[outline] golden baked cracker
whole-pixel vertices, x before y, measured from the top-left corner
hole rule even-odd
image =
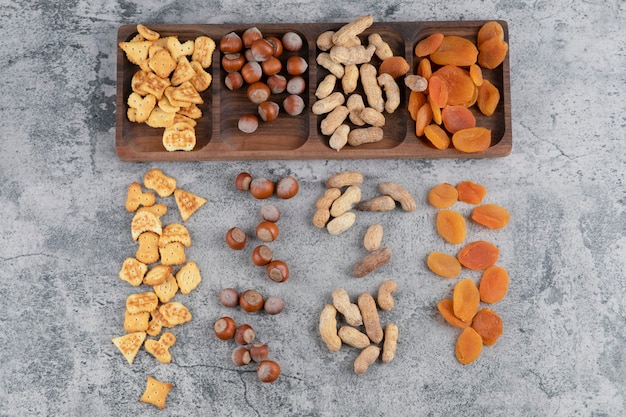
[[[198,267],[194,261],[190,261],[179,270],[176,274],[176,280],[181,293],[186,295],[192,291],[198,286],[201,281],[201,275]]]
[[[156,233],[149,231],[140,234],[138,240],[139,246],[137,250],[135,255],[136,259],[145,264],[151,264],[157,262],[159,259],[159,252],[158,247],[159,237]]]
[[[186,123],[180,122],[174,122],[170,127],[165,128],[162,139],[163,145],[167,151],[171,152],[178,151],[192,151],[196,144],[196,136],[194,127]]]
[[[148,120],[150,114],[155,107],[157,102],[156,98],[153,94],[149,94],[143,97],[137,93],[133,92],[129,96],[127,103],[129,107],[136,109],[135,118],[137,123],[142,123]]]
[[[172,223],[167,225],[163,228],[162,233],[159,239],[159,247],[164,247],[168,244],[174,242],[178,242],[182,243],[185,247],[189,248],[191,245],[191,238],[190,234],[188,230],[184,225],[177,223]]]
[[[164,128],[173,125],[175,118],[175,113],[168,113],[162,110],[160,107],[156,106],[152,110],[148,118],[145,122],[148,126],[155,128]]]
[[[174,325],[179,325],[188,322],[192,319],[192,315],[188,309],[180,302],[169,302],[160,306],[159,309],[161,313],[167,322]]]
[[[144,276],[143,283],[150,286],[158,285],[164,282],[169,276],[173,275],[173,267],[168,265],[156,265],[149,270]]]
[[[136,211],[140,206],[151,206],[155,203],[156,199],[155,195],[150,192],[143,192],[139,183],[133,181],[130,185],[127,191],[127,196],[125,204],[127,211],[132,212]]]
[[[146,211],[150,212],[156,216],[158,218],[162,217],[167,211],[167,206],[163,204],[158,203],[148,207],[140,207],[137,211],[137,212]]]
[[[165,383],[158,380],[148,375],[147,381],[146,388],[139,401],[142,402],[154,405],[160,409],[164,409],[167,397],[174,385],[170,383]]]
[[[146,351],[154,356],[159,362],[164,363],[170,363],[172,358],[170,353],[169,348],[175,344],[176,338],[174,334],[170,332],[165,332],[158,341],[153,339],[147,340],[144,344]]]
[[[148,266],[134,258],[127,258],[123,263],[118,275],[120,279],[127,282],[131,285],[136,287],[140,285],[143,281],[145,275],[148,269]]]
[[[137,85],[136,88],[147,93],[151,94],[155,96],[157,100],[161,99],[167,87],[171,86],[171,81],[167,78],[162,78],[157,75],[151,71],[148,71],[144,74],[145,78],[143,82]]]
[[[177,61],[180,57],[185,56],[191,56],[193,53],[195,44],[193,40],[186,41],[182,43],[175,37],[169,37],[167,41],[166,47],[170,53],[173,58]]]
[[[184,263],[186,259],[186,254],[182,243],[177,241],[166,244],[162,247],[159,248],[161,260],[162,265],[180,265]]]
[[[148,64],[149,68],[153,70],[155,74],[162,78],[167,78],[176,69],[177,62],[166,49],[161,49],[156,51],[152,57],[148,59]]]
[[[145,332],[148,328],[150,317],[150,312],[143,312],[132,314],[126,310],[125,312],[124,328],[128,333],[139,332]]]
[[[126,300],[126,307],[127,311],[131,314],[136,314],[142,312],[149,312],[157,308],[159,300],[157,296],[154,292],[146,292],[142,293],[138,293],[129,295]]]
[[[196,120],[184,115],[183,115],[180,111],[175,114],[174,119],[174,123],[183,123],[188,125],[194,128],[197,124]]]
[[[189,61],[185,56],[181,56],[178,61],[176,67],[171,75],[171,82],[173,86],[178,86],[184,82],[189,81],[197,75],[194,69],[191,65]]]
[[[192,104],[191,102],[183,101],[176,100],[173,96],[176,87],[170,85],[166,88],[165,89],[163,93],[166,98],[167,96],[167,98],[169,102],[172,106],[182,107],[181,108],[190,106]]]
[[[131,225],[131,233],[133,240],[137,241],[142,232],[151,231],[159,235],[160,235],[162,231],[162,227],[161,220],[157,216],[152,213],[148,211],[142,211],[136,213],[132,220]]]
[[[161,303],[166,303],[170,301],[176,294],[178,290],[178,287],[176,279],[174,275],[170,273],[162,283],[153,286],[154,291],[158,298]]]
[[[192,82],[186,81],[177,86],[172,90],[171,97],[175,100],[181,102],[185,102],[199,104],[205,103],[201,96],[191,83]]]
[[[167,113],[174,113],[178,112],[181,108],[180,106],[175,106],[171,104],[168,98],[164,95],[157,103],[157,106]]]
[[[132,63],[139,66],[144,70],[148,70],[148,48],[152,45],[152,41],[144,40],[146,41],[125,42],[121,42],[117,45],[124,51],[128,60]]]
[[[145,39],[150,41],[154,41],[158,39],[159,39],[160,35],[159,33],[155,31],[150,29],[144,25],[142,24],[137,24],[136,28],[139,34],[140,35]]]
[[[175,200],[183,220],[183,221],[187,221],[190,217],[193,214],[202,206],[209,200],[198,196],[182,189],[176,189],[174,192]]]
[[[136,93],[142,96],[145,96],[150,93],[142,89],[142,85],[148,80],[148,74],[151,74],[151,71],[145,71],[140,69],[134,73],[131,79],[131,90]]]
[[[129,42],[139,42],[147,40],[142,36],[142,35],[138,33],[132,38],[131,38]]]
[[[200,108],[195,104],[190,104],[192,105],[186,107],[182,107],[177,110],[177,115],[181,115],[186,117],[186,119],[182,119],[195,126],[196,124],[196,119],[198,119],[202,116],[202,112]],[[177,119],[174,120],[177,121]]]
[[[164,318],[158,308],[149,313],[151,316],[146,333],[151,336],[157,336],[161,331],[163,327],[171,328],[175,326],[170,324],[164,319]]]
[[[203,68],[208,68],[212,64],[212,60],[213,54],[216,48],[216,44],[214,40],[207,36],[198,36],[194,41],[194,49],[193,53],[191,57],[193,61],[199,62]]]
[[[211,84],[212,80],[212,75],[204,70],[201,65],[201,64],[196,61],[192,61],[190,65],[194,71],[194,76],[189,80],[193,86],[198,92],[202,92],[208,89]]]
[[[127,117],[130,122],[137,123],[137,109],[136,109],[129,107],[127,110]]]
[[[148,189],[156,191],[160,197],[167,197],[171,195],[176,188],[176,180],[172,177],[165,174],[159,169],[155,168],[149,170],[144,177],[144,186]]]
[[[146,338],[146,332],[133,332],[117,337],[111,339],[114,344],[120,351],[127,360],[129,364],[132,364],[137,353],[143,344]]]

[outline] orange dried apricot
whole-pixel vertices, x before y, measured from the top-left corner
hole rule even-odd
[[[448,96],[447,105],[462,105],[469,107],[475,102],[477,94],[477,88],[469,74],[469,72],[457,66],[451,65],[444,65],[433,73],[433,76],[438,76],[446,83],[448,91]]]
[[[441,65],[468,66],[477,62],[478,50],[472,41],[462,37],[454,35],[448,35],[443,37],[442,41],[436,51],[430,54],[430,60],[436,64]]]
[[[455,348],[455,356],[460,363],[466,365],[476,360],[480,355],[483,344],[481,336],[471,327],[466,327],[460,335],[457,340]]]
[[[472,220],[490,229],[499,229],[504,227],[510,221],[510,215],[507,209],[495,204],[485,204],[474,208],[471,215]]]
[[[448,98],[448,88],[446,83],[437,75],[433,75],[429,80],[428,85],[428,92],[429,96],[432,100],[432,102],[436,107],[443,108],[447,104]]]
[[[426,137],[432,144],[435,148],[443,150],[448,148],[451,142],[449,137],[445,130],[436,124],[430,124],[424,128],[424,134]]]
[[[428,199],[430,204],[437,208],[447,208],[452,206],[458,199],[458,193],[455,187],[447,183],[441,183],[434,187],[429,191]]]
[[[477,89],[478,94],[477,99],[477,105],[482,114],[486,116],[491,116],[495,111],[497,107],[500,100],[500,93],[497,87],[495,87],[489,80],[484,80],[481,86],[480,85]]]
[[[425,94],[421,92],[415,91],[411,91],[409,97],[408,106],[408,110],[411,117],[414,122],[417,118],[417,112],[427,101]]]
[[[450,324],[455,327],[462,328],[466,328],[470,326],[470,322],[465,322],[461,320],[455,316],[452,309],[453,301],[449,299],[444,299],[439,302],[437,306],[438,310],[446,321]]]
[[[432,75],[432,66],[430,61],[428,58],[424,58],[420,60],[420,61],[417,68],[417,74],[428,80],[429,80]]]
[[[480,336],[483,344],[490,346],[494,345],[503,332],[503,321],[496,312],[491,309],[486,307],[479,310],[472,320],[471,328],[473,328]]]
[[[482,185],[475,183],[471,181],[461,181],[456,187],[458,194],[458,200],[470,204],[480,204],[487,192],[487,189]]]
[[[499,249],[491,243],[483,240],[479,240],[467,244],[460,250],[457,256],[460,263],[467,268],[473,270],[484,270],[497,262],[499,255]]]
[[[485,269],[479,283],[479,292],[481,301],[488,303],[495,303],[500,301],[505,297],[508,290],[509,278],[507,270],[500,266],[494,265]]]
[[[491,130],[483,127],[473,127],[459,130],[452,135],[452,143],[457,150],[467,153],[473,153],[485,151],[491,146]]]
[[[454,106],[447,106],[442,109],[442,121],[446,130],[453,134],[459,130],[476,126],[476,119],[471,110],[464,106],[456,105]]]
[[[442,210],[438,212],[436,220],[436,227],[440,236],[449,243],[456,244],[462,243],[466,237],[466,225],[464,217],[458,212],[451,210]]]
[[[470,322],[478,310],[480,302],[479,290],[473,280],[469,278],[464,278],[457,283],[454,287],[453,294],[453,311],[455,316],[461,320],[466,322]]]
[[[504,40],[504,30],[500,23],[496,21],[489,21],[482,25],[477,34],[477,39],[476,44],[479,46],[489,39],[496,38]]]
[[[481,67],[489,69],[496,69],[504,60],[508,51],[508,43],[501,39],[495,37],[485,41],[478,47],[479,51],[477,62]]]
[[[462,266],[461,265],[457,258],[451,255],[440,252],[431,252],[427,258],[427,265],[432,272],[444,278],[455,278],[460,274]]]
[[[439,126],[442,122],[442,116],[441,109],[438,105],[433,102],[433,100],[432,96],[428,95],[427,98],[429,105],[430,103],[432,114],[432,120]]]
[[[424,135],[424,129],[432,120],[433,115],[431,105],[427,102],[422,105],[418,111],[416,115],[416,131],[415,129],[416,136],[420,137]]]
[[[434,33],[421,40],[416,44],[415,51],[415,55],[418,57],[422,57],[427,56],[434,52],[438,49],[442,42],[444,37],[444,33]]]
[[[481,86],[484,80],[481,67],[480,66],[476,64],[472,64],[469,69],[469,71],[470,77],[476,86]]]

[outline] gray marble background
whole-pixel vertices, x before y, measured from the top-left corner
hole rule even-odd
[[[271,3],[259,1],[4,1],[0,2],[1,155],[0,159],[0,417],[25,416],[231,415],[236,416],[306,415],[311,416],[617,416],[626,413],[626,277],[626,194],[625,190],[626,112],[626,5],[620,0],[556,1],[292,1]],[[370,12],[377,21],[502,19],[509,22],[513,151],[507,158],[480,160],[275,161],[172,163],[122,163],[115,154],[116,32],[120,24],[153,23],[343,22]],[[136,249],[128,233],[130,217],[123,209],[126,187],[154,166],[177,178],[179,185],[210,200],[188,223],[194,243],[187,253],[203,271],[203,282],[195,293],[179,298],[191,308],[195,320],[177,329],[173,364],[161,365],[143,351],[130,367],[109,340],[122,333],[124,299],[136,290],[116,278],[122,260]],[[441,182],[455,183],[469,179],[487,186],[487,200],[508,207],[513,218],[506,229],[491,233],[470,225],[470,235],[491,240],[501,248],[500,264],[508,269],[511,279],[509,295],[494,307],[504,320],[505,332],[495,346],[485,348],[479,360],[468,366],[458,364],[453,353],[457,330],[442,322],[435,303],[450,294],[454,281],[437,278],[427,271],[423,260],[431,250],[455,250],[439,239],[433,226],[435,210],[426,204],[428,189]],[[396,308],[383,317],[401,328],[397,357],[391,365],[376,364],[364,377],[352,373],[353,348],[329,354],[317,334],[318,314],[334,288],[341,286],[353,295],[374,290],[387,277],[397,280]],[[287,202],[273,201],[283,209],[282,234],[274,249],[292,266],[292,278],[282,285],[272,283],[223,244],[223,233],[234,224],[252,230],[261,203],[235,191],[231,183],[240,170],[277,179],[290,173],[301,180],[299,197]],[[417,212],[361,215],[352,231],[334,239],[309,225],[315,203],[329,174],[356,168],[365,174],[364,194],[374,195],[377,182],[390,179],[405,185],[419,202]],[[282,377],[274,384],[259,384],[253,367],[235,368],[230,361],[232,345],[215,340],[211,323],[224,313],[252,324],[283,367]],[[280,316],[248,315],[219,307],[215,295],[225,286],[248,287],[284,297],[288,306]],[[380,220],[386,229],[385,241],[395,255],[386,268],[359,281],[350,276],[351,265],[363,255],[359,240],[368,223]],[[165,413],[138,401],[148,375],[174,384]],[[167,222],[176,220],[175,206],[170,205]]]

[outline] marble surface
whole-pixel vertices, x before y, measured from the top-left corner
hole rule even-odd
[[[626,414],[626,277],[626,194],[625,190],[626,112],[626,5],[621,1],[362,1],[294,1],[271,3],[256,1],[77,1],[55,3],[20,0],[3,3],[0,24],[2,150],[0,154],[0,271],[0,417],[25,416],[231,415],[386,416],[617,416]],[[502,19],[509,22],[513,151],[506,158],[465,160],[275,161],[167,163],[122,163],[115,154],[116,31],[120,24],[150,23],[297,22],[346,21],[368,12],[378,21]],[[171,365],[161,365],[143,350],[130,367],[110,341],[123,332],[125,298],[136,290],[116,277],[122,261],[137,248],[129,233],[130,216],[123,207],[127,187],[154,166],[177,178],[179,185],[210,200],[187,224],[194,241],[186,256],[199,264],[204,280],[193,294],[176,296],[193,311],[193,321],[172,330],[177,336]],[[458,330],[445,324],[435,308],[440,298],[449,297],[455,281],[435,277],[424,265],[430,250],[455,251],[457,247],[442,243],[434,228],[435,209],[426,204],[428,189],[441,182],[455,183],[469,179],[487,186],[487,201],[509,208],[512,220],[504,230],[486,231],[470,224],[469,236],[494,241],[502,251],[499,264],[508,269],[511,280],[507,297],[493,307],[504,319],[504,335],[471,365],[461,366],[453,355]],[[401,328],[396,359],[390,365],[376,364],[362,377],[351,372],[356,350],[347,347],[334,354],[326,350],[317,332],[318,315],[335,287],[345,287],[352,296],[371,291],[388,277],[397,280],[396,308],[380,317]],[[235,253],[223,245],[224,232],[235,224],[252,231],[262,203],[236,191],[231,183],[240,170],[276,179],[291,173],[301,181],[300,194],[291,201],[272,201],[282,208],[281,235],[274,251],[291,264],[291,278],[284,284],[271,283],[244,259],[250,252]],[[365,174],[364,193],[374,195],[379,181],[392,180],[405,185],[419,203],[415,213],[360,214],[353,230],[335,238],[311,226],[314,203],[323,191],[323,181],[334,172],[356,169]],[[282,376],[273,384],[258,383],[253,366],[238,368],[230,363],[231,344],[218,341],[212,333],[212,322],[225,313],[252,324],[282,366]],[[286,309],[280,316],[249,315],[217,305],[216,294],[225,286],[256,289],[285,298]],[[350,276],[350,267],[364,254],[359,242],[366,226],[377,220],[385,226],[385,242],[394,252],[391,263],[361,281]],[[139,402],[148,374],[175,385],[168,398],[166,412]],[[170,198],[167,222],[180,221]],[[463,275],[477,280],[479,275],[465,270]],[[466,215],[470,206],[457,206]]]

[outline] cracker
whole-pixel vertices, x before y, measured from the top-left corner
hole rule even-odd
[[[198,36],[194,41],[194,50],[192,56],[191,55],[192,60],[198,62],[204,68],[208,68],[212,63],[212,57],[214,52],[216,48],[216,44],[214,40],[207,36]]]
[[[167,113],[176,113],[182,108],[179,106],[175,106],[171,104],[168,98],[164,95],[157,103],[157,106]]]
[[[165,128],[162,139],[163,145],[167,151],[173,152],[174,151],[192,151],[196,144],[195,128],[189,124],[181,122],[175,122],[169,127]]]
[[[175,100],[181,102],[193,103],[198,104],[203,104],[204,101],[199,93],[189,81],[186,81],[175,87],[172,91],[171,97]]]
[[[144,70],[148,70],[148,52],[149,48],[152,44],[152,41],[144,40],[143,41],[125,42],[120,42],[119,46],[125,53],[128,60],[132,63],[139,66]]]
[[[159,248],[161,260],[162,265],[179,265],[183,264],[186,260],[186,255],[183,244],[179,242],[171,242]]]
[[[131,225],[131,233],[133,240],[137,241],[139,237],[143,232],[150,231],[160,235],[162,231],[162,227],[161,220],[157,216],[152,213],[148,211],[142,211],[136,213],[132,220]]]
[[[131,314],[136,314],[142,312],[149,312],[157,308],[159,300],[157,296],[154,292],[146,292],[142,293],[133,294],[129,295],[126,300],[126,305],[127,311]]]
[[[139,401],[142,402],[154,405],[160,409],[164,409],[167,397],[174,385],[170,383],[165,383],[158,380],[148,375],[147,381],[146,388]]]
[[[124,260],[124,261],[118,275],[120,279],[127,282],[131,285],[136,287],[140,285],[143,281],[145,275],[148,269],[147,265],[141,262],[134,258],[128,258]]]
[[[159,39],[160,35],[159,33],[155,31],[150,29],[144,25],[142,24],[137,24],[136,28],[138,32],[138,34],[142,36],[145,39],[150,41],[154,41],[158,39]]]
[[[147,285],[152,286],[158,285],[164,282],[169,276],[173,275],[173,267],[168,265],[156,265],[149,270],[145,275],[143,279],[143,284]]]
[[[131,79],[131,90],[142,96],[145,96],[150,93],[142,89],[142,85],[146,82],[151,71],[145,71],[140,69],[134,73]]]
[[[117,337],[111,339],[114,344],[119,350],[127,360],[129,364],[132,364],[136,355],[143,344],[146,338],[146,332],[133,332]]]
[[[166,321],[161,313],[158,308],[149,313],[151,316],[146,333],[151,336],[157,336],[161,331],[163,327],[169,328],[174,326],[170,324]]]
[[[178,86],[184,82],[189,81],[196,76],[196,72],[186,57],[180,57],[174,70],[171,76],[171,82],[173,86]]]
[[[164,97],[166,97],[171,105],[183,108],[181,107],[187,107],[191,105],[192,103],[185,101],[178,100],[173,96],[176,87],[170,85],[170,86],[166,87],[163,93]]]
[[[166,49],[161,49],[156,51],[152,57],[148,61],[148,66],[153,70],[155,74],[162,78],[167,78],[176,68],[177,62]]]
[[[159,309],[163,316],[166,321],[171,324],[175,325],[179,325],[188,322],[192,319],[192,315],[188,309],[180,302],[169,302],[160,306]]]
[[[140,207],[136,212],[147,211],[153,214],[158,218],[162,217],[167,211],[167,206],[163,204],[158,203],[148,207]]]
[[[140,90],[146,92],[147,94],[151,94],[155,96],[157,100],[161,99],[166,89],[171,86],[171,81],[167,78],[162,78],[155,74],[151,71],[147,71],[143,76],[142,82],[135,86]]]
[[[144,344],[146,351],[154,356],[159,362],[164,363],[170,363],[172,358],[170,353],[169,348],[175,344],[176,338],[174,334],[170,332],[165,332],[158,341],[153,339],[147,340]]]
[[[172,223],[167,225],[163,228],[162,233],[159,240],[159,247],[163,247],[170,243],[174,242],[178,242],[182,243],[185,247],[189,248],[191,245],[191,238],[190,234],[188,230],[184,225],[177,223]]]
[[[136,109],[135,116],[135,121],[138,123],[142,123],[148,120],[150,114],[155,107],[157,102],[156,96],[149,94],[143,97],[137,93],[133,92],[129,96],[127,103],[130,108]]]
[[[127,117],[130,122],[138,123],[137,118],[137,109],[129,107],[127,110]]]
[[[201,281],[201,275],[199,270],[195,262],[190,261],[179,270],[176,275],[176,280],[181,293],[187,295],[197,287]]]
[[[187,117],[184,120],[191,124],[195,127],[196,123],[195,120],[199,119],[202,115],[202,111],[196,104],[192,104],[186,107],[182,107],[177,110],[177,116],[180,115]]]
[[[176,182],[175,178],[166,175],[159,169],[154,168],[149,170],[144,177],[144,186],[149,189],[157,192],[160,197],[167,197],[171,195],[176,188]]]
[[[187,221],[199,208],[205,204],[208,200],[204,198],[189,192],[182,189],[176,189],[174,192],[175,200],[177,205],[183,221]]]
[[[133,314],[125,310],[124,328],[128,333],[139,332],[145,332],[148,328],[150,317],[150,312],[142,312]]]
[[[127,196],[126,200],[125,205],[127,211],[132,212],[136,211],[140,206],[151,206],[155,203],[156,199],[155,193],[147,192],[143,192],[139,183],[133,182],[128,188],[127,192]]]
[[[155,106],[150,113],[149,118],[144,122],[149,126],[155,128],[165,128],[173,125],[175,117],[175,113],[170,113],[163,111],[159,106]]]
[[[190,65],[194,71],[194,76],[189,80],[197,92],[203,92],[207,90],[211,84],[212,80],[212,75],[205,71],[200,64],[196,61],[192,61]]]
[[[185,56],[191,56],[194,51],[194,40],[189,40],[182,43],[176,37],[172,36],[167,39],[166,47],[174,60],[178,61],[180,57]]]
[[[176,294],[178,290],[178,287],[176,279],[174,275],[170,273],[162,283],[153,286],[154,291],[158,298],[161,303],[166,303],[170,301]]]
[[[147,231],[140,234],[138,240],[139,246],[136,252],[135,256],[137,260],[145,264],[151,264],[157,262],[159,259],[159,251],[158,249],[159,235],[151,231]]]
[[[193,119],[187,116],[183,115],[181,111],[180,111],[175,114],[174,119],[174,123],[183,123],[188,125],[194,128],[197,124],[196,120]],[[185,108],[181,108],[181,110],[183,109],[187,109]]]

